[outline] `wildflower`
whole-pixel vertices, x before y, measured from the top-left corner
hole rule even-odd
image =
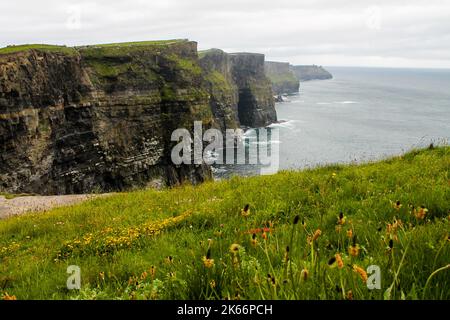
[[[338,252],[335,256],[338,268],[341,269],[344,267],[344,263],[340,254]]]
[[[208,268],[212,268],[214,265],[214,259],[207,258],[205,255],[202,260],[205,267]]]
[[[359,274],[360,277],[364,283],[366,283],[368,278],[366,271],[360,267],[356,266],[358,265],[353,265],[353,271]]]
[[[345,224],[345,220],[346,220],[344,215],[343,212],[340,212],[338,219],[338,225],[343,225]]]
[[[349,290],[347,293],[347,299],[349,300],[353,300],[353,294],[352,290]]]
[[[354,230],[350,229],[348,230],[347,231],[347,237],[351,239],[353,236],[353,231]]]
[[[151,266],[150,270],[151,278],[154,279],[155,277],[156,271],[156,267],[152,266]]]
[[[173,262],[173,257],[171,256],[167,256],[165,260],[167,264],[172,264]]]
[[[249,204],[246,204],[244,208],[242,209],[241,210],[241,215],[245,217],[248,217],[250,215],[250,211]]]
[[[334,171],[332,174],[332,178],[336,178],[337,175]]]
[[[102,278],[100,279],[104,281],[105,280],[105,276],[104,272],[100,272],[99,275],[99,277]]]
[[[301,223],[303,228],[306,228],[307,225],[305,220],[303,219],[302,218],[302,223]]]
[[[251,240],[251,245],[254,247],[256,247],[258,240],[257,242],[257,238],[256,233],[253,233]]]
[[[423,206],[421,206],[421,208],[417,211],[415,215],[417,219],[422,220],[423,220],[428,212],[428,209]]]
[[[393,209],[399,210],[402,206],[400,201],[398,199],[393,206],[395,208]]]
[[[263,232],[262,237],[264,240],[267,240],[267,236],[266,232]]]
[[[359,245],[358,245],[354,243],[353,245],[349,246],[349,247],[348,251],[351,256],[356,257],[359,255],[359,251],[360,251]]]
[[[307,280],[308,276],[308,270],[305,268],[303,268],[301,272],[301,280],[302,278],[305,282]]]
[[[237,254],[239,252],[240,246],[239,244],[232,244],[230,247],[230,252],[233,254]]]
[[[314,234],[312,238],[312,241],[316,241],[322,233],[323,232],[319,229],[317,229]]]
[[[209,283],[209,284],[211,288],[215,288],[216,287],[216,283],[215,280],[211,280]]]
[[[148,274],[145,270],[141,275],[141,280],[145,280],[147,278]]]
[[[14,295],[10,296],[12,295],[9,295],[6,291],[2,297],[2,300],[17,300],[16,296]]]

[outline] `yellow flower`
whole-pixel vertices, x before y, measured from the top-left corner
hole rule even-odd
[[[212,268],[214,265],[214,259],[207,258],[205,255],[202,259],[203,263],[206,268]]]
[[[344,263],[340,254],[338,252],[335,256],[338,268],[341,269],[344,267]]]
[[[353,265],[353,271],[359,274],[360,277],[364,283],[366,283],[368,278],[366,271],[360,267],[356,266],[358,265]]]
[[[230,252],[234,254],[237,254],[239,252],[240,246],[239,244],[232,244],[230,247]]]
[[[171,256],[169,256],[165,258],[165,262],[168,264],[172,264],[173,262],[173,257]]]
[[[215,288],[216,287],[216,283],[215,280],[211,280],[210,283],[209,282],[211,288]]]
[[[242,209],[241,210],[241,215],[245,217],[248,217],[250,215],[250,211],[249,204],[248,204]]]
[[[393,205],[394,209],[399,210],[402,206],[400,202],[400,201],[397,200]]]

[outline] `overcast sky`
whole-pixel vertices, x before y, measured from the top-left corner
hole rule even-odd
[[[440,67],[450,68],[450,1],[446,0],[249,0],[128,0],[124,1],[110,0],[0,0],[0,46],[28,43],[45,43],[75,45],[160,39],[187,38],[197,41],[200,49],[215,47],[231,52],[236,51],[262,52],[268,60],[288,61],[294,64],[315,64],[331,66]]]

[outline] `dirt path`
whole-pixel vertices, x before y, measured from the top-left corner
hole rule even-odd
[[[49,196],[28,196],[18,197],[11,199],[7,199],[3,196],[0,195],[0,219],[4,219],[12,216],[19,215],[29,212],[36,212],[45,211],[55,207],[58,207],[70,205],[91,199],[101,196],[105,196],[106,194],[102,195],[71,195]]]

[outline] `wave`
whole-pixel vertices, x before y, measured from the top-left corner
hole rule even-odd
[[[343,101],[337,102],[335,103],[344,104],[356,104],[359,102],[348,100],[350,101]]]

